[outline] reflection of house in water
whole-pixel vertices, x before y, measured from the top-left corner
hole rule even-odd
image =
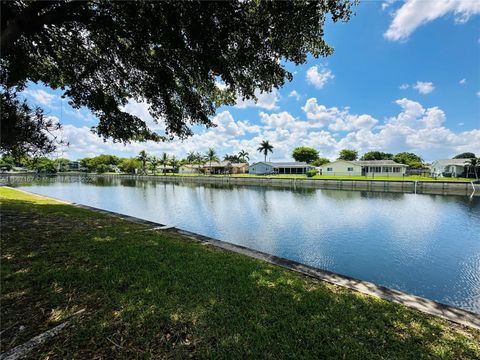
[[[405,193],[388,192],[380,191],[372,191],[350,190],[326,189],[321,189],[321,195],[338,200],[370,199],[376,199],[395,200],[402,199],[405,195]]]

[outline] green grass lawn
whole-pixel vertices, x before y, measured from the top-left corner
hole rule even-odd
[[[32,353],[30,358],[112,358],[119,359],[142,358],[225,358],[398,359],[480,359],[480,332],[415,311],[400,305],[321,282],[260,261],[193,242],[174,233],[145,231],[145,226],[5,188],[0,188],[1,214],[1,310],[1,346],[5,351],[62,322],[71,314],[85,307],[86,312],[60,334]]]

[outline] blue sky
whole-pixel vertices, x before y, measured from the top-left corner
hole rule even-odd
[[[213,129],[194,128],[196,135],[182,142],[177,140],[166,143],[133,143],[126,146],[103,141],[88,130],[98,122],[87,109],[75,110],[59,98],[61,93],[39,84],[31,84],[24,93],[31,102],[43,106],[48,115],[57,117],[63,125],[62,137],[70,143],[70,147],[61,149],[54,155],[73,159],[107,153],[123,156],[135,156],[141,149],[159,156],[163,151],[181,158],[190,150],[204,152],[210,147],[214,147],[220,155],[237,153],[240,149],[248,150],[252,162],[263,158],[256,150],[261,139],[267,139],[275,146],[270,160],[290,160],[293,148],[304,145],[316,148],[322,156],[334,159],[342,148],[351,148],[363,153],[370,150],[379,150],[389,152],[411,151],[420,154],[426,161],[450,157],[460,152],[471,151],[480,154],[480,1],[429,1],[407,0],[408,1],[363,2],[355,8],[356,14],[348,23],[328,23],[325,30],[327,42],[336,49],[331,57],[318,59],[310,58],[303,66],[285,65],[294,75],[294,80],[280,89],[267,94],[260,94],[257,103],[239,100],[236,106],[219,108],[213,120],[219,126]],[[125,109],[152,123],[147,104],[131,102]],[[161,125],[153,125],[161,131]]]

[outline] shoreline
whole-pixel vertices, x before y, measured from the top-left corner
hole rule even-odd
[[[176,176],[148,175],[108,174],[80,173],[64,173],[60,174],[48,175],[24,174],[0,174],[0,185],[9,185],[11,179],[26,179],[40,177],[79,176],[134,180],[152,180],[164,182],[178,182],[182,183],[187,182],[205,184],[244,185],[297,187],[333,189],[354,191],[395,192],[421,194],[444,195],[462,195],[471,197],[476,196],[480,196],[480,187],[472,182],[462,182],[446,181],[385,180],[367,179],[363,180],[333,179],[320,179],[277,177],[255,177],[237,176],[233,175],[229,176],[190,176],[174,175]]]
[[[151,231],[170,232],[200,243],[260,260],[318,280],[323,281],[364,294],[397,303],[424,313],[442,318],[455,323],[471,327],[480,330],[480,315],[470,311],[417,296],[412,294],[389,288],[366,281],[324,270],[266,253],[192,232],[174,227],[169,227],[163,224],[119,213],[43,195],[28,191],[4,186],[10,189],[49,200],[53,200],[64,204],[119,218],[131,222],[149,226]]]

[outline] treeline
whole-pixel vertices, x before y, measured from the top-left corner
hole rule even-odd
[[[72,167],[72,161],[65,158],[60,158],[52,160],[45,157],[24,157],[17,159],[10,155],[6,154],[2,155],[0,162],[0,170],[5,171],[9,171],[16,167],[25,169],[41,173],[54,173],[75,170],[98,173],[119,172],[134,174],[153,174],[171,172],[178,172],[179,167],[186,164],[197,165],[201,165],[221,161],[215,150],[211,148],[204,154],[197,152],[189,152],[185,159],[177,159],[175,156],[164,153],[159,157],[149,154],[145,151],[141,151],[137,157],[125,158],[112,155],[104,154],[93,157],[86,157],[78,160],[78,166]],[[236,154],[226,154],[222,160],[233,163],[247,163],[249,159],[249,154],[243,150]]]
[[[407,165],[412,169],[421,169],[426,167],[424,160],[417,154],[409,152],[401,152],[396,154],[377,151],[371,151],[364,153],[360,158],[358,151],[350,149],[344,149],[340,151],[338,159],[337,160],[353,161],[360,160],[364,161],[379,160],[392,160],[398,163]],[[308,147],[296,147],[292,153],[292,157],[297,161],[306,162],[315,166],[321,166],[331,161],[325,157],[320,157],[319,153],[316,149]],[[476,158],[475,154],[470,152],[465,152],[455,156],[454,159],[472,159]]]
[[[145,151],[141,151],[137,157],[125,158],[112,155],[104,154],[93,157],[87,157],[78,160],[78,167],[72,167],[72,161],[64,158],[59,158],[54,160],[43,157],[24,157],[17,159],[8,154],[3,154],[0,159],[0,171],[9,171],[17,167],[41,173],[51,173],[75,170],[100,173],[117,172],[129,173],[152,174],[171,172],[178,172],[179,167],[186,164],[201,166],[206,164],[221,161],[214,148],[209,148],[205,154],[192,151],[183,159],[178,159],[164,152],[160,157],[149,154]],[[358,151],[350,149],[341,150],[337,159],[349,161],[362,160],[390,160],[407,165],[412,169],[421,169],[427,167],[422,158],[417,154],[409,152],[401,152],[396,154],[377,151],[371,151],[364,153],[360,158]],[[332,161],[325,157],[321,157],[317,149],[302,146],[294,149],[292,156],[295,161],[304,162],[316,166],[321,166]],[[249,153],[242,150],[237,154],[226,154],[222,160],[233,163],[249,163]],[[268,153],[273,153],[273,146],[267,141],[263,141],[257,150],[266,157]],[[476,159],[475,153],[465,152],[455,156],[454,159]]]

